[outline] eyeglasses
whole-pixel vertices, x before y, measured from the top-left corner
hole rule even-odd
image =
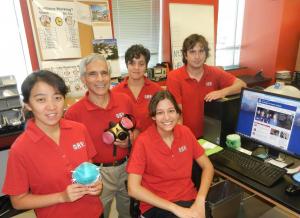
[[[110,76],[109,72],[105,71],[99,71],[101,72],[97,71],[92,71],[90,72],[86,72],[85,74],[88,78],[92,79],[96,79],[99,75],[103,78],[106,78]]]

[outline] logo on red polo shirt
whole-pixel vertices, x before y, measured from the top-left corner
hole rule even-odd
[[[206,81],[206,86],[209,87],[213,85],[211,81],[207,82]]]
[[[120,119],[121,118],[126,114],[124,112],[120,112],[120,113],[115,114],[116,118]]]
[[[152,95],[150,94],[145,94],[144,96],[145,100],[146,98],[147,100],[152,98]]]
[[[178,148],[178,151],[181,153],[187,150],[187,146],[186,145],[182,145],[182,146]]]
[[[72,145],[72,146],[74,150],[78,150],[86,146],[85,142],[83,141],[79,141],[81,142],[78,142]]]

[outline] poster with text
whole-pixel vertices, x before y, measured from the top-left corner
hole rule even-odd
[[[84,85],[81,81],[80,77],[79,66],[81,59],[77,59],[73,60],[55,61],[42,61],[41,64],[41,69],[51,71],[57,74],[63,78],[65,82],[69,89],[69,91],[68,95],[74,97],[83,96],[86,90]]]
[[[36,0],[32,0],[33,7],[34,17],[37,35],[41,52],[42,60],[60,59],[71,58],[80,58],[81,56],[80,44],[77,17],[76,7],[73,2],[56,1]]]

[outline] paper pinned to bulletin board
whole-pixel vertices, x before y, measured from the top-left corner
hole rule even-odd
[[[86,90],[86,89],[83,83],[81,82],[80,77],[79,66],[81,59],[78,59],[74,60],[54,61],[42,61],[41,64],[41,69],[51,71],[57,74],[63,78],[65,82],[69,89],[69,91],[68,96],[72,97],[76,97],[83,96]]]
[[[60,2],[58,5],[56,1],[37,0],[33,0],[32,3],[36,30],[40,48],[41,55],[43,60],[59,59],[66,58],[80,58],[81,56],[80,44],[78,26],[77,20],[77,16],[74,4],[71,2]]]
[[[61,71],[63,65],[69,68],[70,61],[79,62],[80,58],[84,57],[94,52],[93,41],[99,38],[105,37],[108,40],[113,40],[111,17],[108,0],[75,0],[71,1],[67,0],[64,1],[60,0],[27,0],[29,12],[33,29],[33,33],[37,50],[38,57],[40,68],[43,69],[46,65],[48,69],[60,69]],[[112,67],[112,77],[118,77],[121,75],[119,63],[118,59],[109,60]],[[78,91],[75,87],[71,87],[71,91],[77,95]],[[55,20],[61,25],[59,30],[55,21]],[[69,39],[73,44],[63,41]],[[99,26],[101,24],[98,29],[93,27]]]
[[[33,31],[39,62],[40,69],[47,69],[60,75],[65,81],[70,90],[68,95],[70,98],[83,96],[86,90],[80,79],[79,70],[79,65],[81,58],[86,56],[94,52],[93,41],[100,37],[107,37],[106,41],[113,40],[111,20],[111,16],[109,7],[108,0],[75,0],[71,1],[67,0],[27,0]],[[112,72],[111,78],[115,78],[121,76],[119,63],[118,59],[107,60],[111,64]],[[52,33],[45,39],[49,44],[57,45],[50,49],[45,47],[41,41],[43,39],[39,33],[39,29],[47,33]],[[100,24],[105,24],[105,29],[98,30],[102,33],[95,33],[94,26]],[[72,46],[60,38],[65,38],[75,42]],[[57,30],[55,20],[62,26]],[[95,12],[93,17],[92,9]],[[53,21],[56,26],[54,26]]]
[[[210,52],[210,56],[207,60],[206,63],[210,65],[214,65],[215,61],[214,42],[214,7],[211,5],[189,4],[171,3],[169,4],[170,22],[171,41],[172,53],[172,58],[173,70],[183,66],[181,49],[184,39],[190,35],[195,33],[203,35],[207,40],[209,44]]]
[[[112,74],[111,75],[112,78],[120,76],[119,75],[120,70],[119,57],[118,53],[117,40],[115,39],[97,39],[93,40],[93,49],[94,53],[98,53],[104,56],[108,61],[110,65]]]
[[[71,1],[53,0],[27,0],[34,36],[39,61],[54,60],[80,58],[88,55],[93,52],[93,48],[92,41],[95,39],[112,39],[113,35],[110,10],[108,0],[75,0]],[[72,17],[72,25],[67,26],[67,22],[70,18],[68,17]],[[42,21],[39,21],[41,16]],[[58,29],[58,24],[61,25]]]

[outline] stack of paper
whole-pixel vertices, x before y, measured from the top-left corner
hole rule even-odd
[[[212,143],[203,139],[199,139],[198,142],[205,150],[205,154],[208,156],[216,153],[224,149],[222,147]]]

